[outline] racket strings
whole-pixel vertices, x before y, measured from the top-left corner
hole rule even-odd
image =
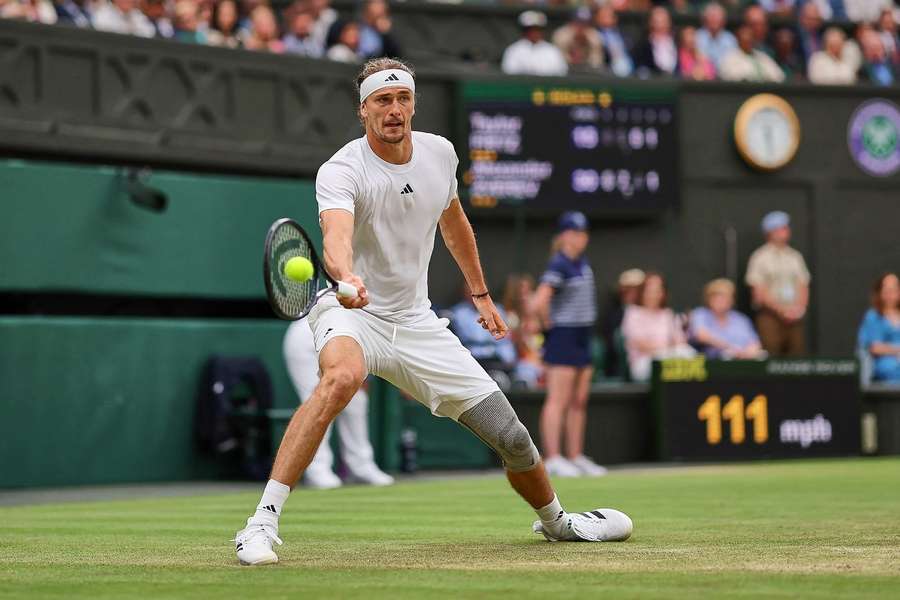
[[[314,277],[304,282],[298,282],[287,277],[284,272],[285,263],[292,258],[299,257],[311,259],[312,253],[304,235],[294,227],[289,224],[284,224],[276,230],[272,241],[269,270],[273,294],[273,298],[282,312],[290,316],[297,316],[303,313],[314,299],[317,288],[317,278]]]

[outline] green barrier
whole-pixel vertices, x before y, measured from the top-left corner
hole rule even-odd
[[[195,402],[202,366],[211,354],[260,356],[272,378],[276,408],[295,407],[296,398],[282,362],[281,343],[286,323],[271,321],[208,321],[128,319],[0,318],[0,488],[12,487],[193,479],[215,476],[216,468],[195,453],[192,428]]]
[[[298,180],[233,177],[157,172],[144,179],[143,184],[164,193],[169,201],[166,210],[157,213],[135,204],[128,195],[129,183],[126,171],[121,168],[67,165],[9,160],[0,162],[0,265],[0,291],[76,291],[92,293],[246,299],[264,297],[261,272],[263,239],[270,224],[278,217],[290,216],[308,228],[318,246],[320,242],[313,183]]]

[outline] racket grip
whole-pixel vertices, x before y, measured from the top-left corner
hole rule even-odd
[[[337,294],[344,297],[351,298],[356,298],[359,294],[357,288],[351,284],[341,281],[337,281]]]

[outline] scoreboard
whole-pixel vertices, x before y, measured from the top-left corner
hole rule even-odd
[[[609,213],[654,213],[678,201],[676,89],[637,83],[611,86],[565,86],[479,82],[461,83],[462,137],[467,143],[463,164],[461,195],[470,213],[478,214],[503,213],[519,206],[531,214],[557,214],[563,210],[576,209],[588,214]]]
[[[767,361],[707,361],[701,358],[665,360],[654,365],[653,387],[660,455],[663,460],[699,460],[812,457],[853,455],[860,453],[860,393],[857,361],[850,359],[771,359]]]

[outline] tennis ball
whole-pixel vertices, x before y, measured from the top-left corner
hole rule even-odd
[[[284,268],[284,274],[290,279],[299,282],[305,282],[312,278],[314,274],[314,267],[310,260],[304,257],[293,257],[286,262]]]

